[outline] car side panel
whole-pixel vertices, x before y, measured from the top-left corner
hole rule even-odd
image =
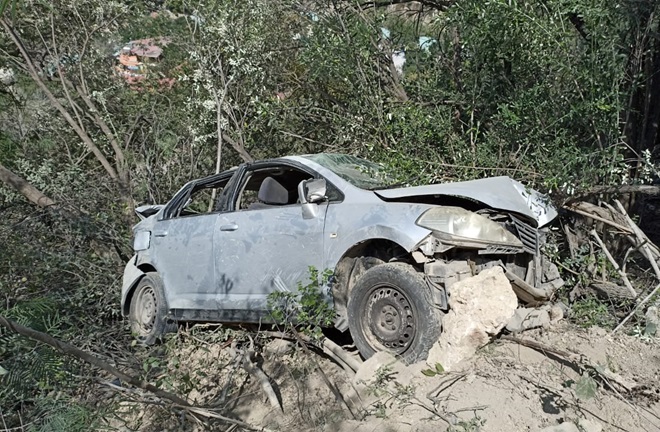
[[[221,223],[216,231],[215,243],[219,246],[215,259],[217,288],[217,303],[220,308],[234,310],[266,310],[267,296],[274,291],[295,291],[299,283],[307,283],[309,279],[309,266],[319,268],[322,263],[322,247],[323,225],[326,204],[322,204],[317,218],[303,219],[301,205],[293,205],[263,209],[226,213],[221,216]]]
[[[154,226],[151,238],[151,253],[153,265],[158,271],[163,281],[167,302],[170,309],[215,309],[215,285],[213,233],[220,214],[213,213],[203,215],[183,217],[159,221]]]
[[[324,268],[334,269],[338,262],[353,245],[372,239],[385,239],[390,240],[402,246],[405,250],[410,251],[432,232],[428,229],[417,226],[415,222],[424,211],[433,206],[421,204],[395,203],[385,203],[377,199],[364,202],[355,202],[353,197],[347,196],[344,202],[330,205],[327,214],[324,235]]]

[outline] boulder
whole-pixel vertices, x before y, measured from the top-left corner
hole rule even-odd
[[[509,321],[514,314],[518,304],[518,299],[502,269],[498,266],[481,271],[478,275],[457,282],[451,286],[448,300],[450,309],[443,321],[443,331],[439,339],[431,349],[427,358],[427,364],[433,368],[437,362],[441,364],[446,371],[451,370],[462,361],[474,355],[477,349],[487,344],[491,337],[499,333]]]

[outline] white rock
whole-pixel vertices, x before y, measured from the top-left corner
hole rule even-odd
[[[520,308],[516,309],[514,314],[507,324],[506,327],[507,330],[514,333],[536,328],[549,326],[551,322],[550,307],[545,308]]]
[[[603,428],[600,424],[594,421],[583,419],[577,420],[577,424],[572,422],[565,422],[561,424],[544,428],[538,432],[602,432]]]
[[[498,334],[514,314],[518,304],[518,299],[503,271],[499,266],[485,270],[473,277],[459,281],[451,286],[449,301],[450,310],[443,320],[443,331],[438,341],[431,349],[426,363],[434,368],[436,363],[440,363],[446,371],[450,370],[463,360],[473,356],[476,350],[489,342],[491,336]]]

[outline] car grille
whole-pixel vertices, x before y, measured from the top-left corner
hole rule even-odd
[[[518,233],[518,236],[522,242],[524,247],[525,251],[535,255],[539,252],[539,237],[538,230],[530,225],[515,217],[511,216]]]

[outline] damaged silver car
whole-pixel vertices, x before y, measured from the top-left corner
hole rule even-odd
[[[452,284],[494,266],[502,267],[523,304],[543,303],[563,283],[556,269],[542,254],[547,228],[558,212],[542,195],[505,176],[463,182],[398,188],[379,165],[347,154],[317,154],[281,158],[244,164],[237,168],[186,184],[166,205],[139,207],[136,211],[143,220],[134,227],[134,255],[125,267],[121,304],[134,332],[142,343],[153,343],[179,321],[234,322],[267,322],[271,319],[266,300],[273,291],[295,291],[299,281],[308,281],[310,267],[334,270],[332,282],[326,289],[337,315],[335,326],[342,331],[349,330],[360,353],[366,358],[383,349],[411,362],[424,358],[440,333],[443,313],[447,310]]]

